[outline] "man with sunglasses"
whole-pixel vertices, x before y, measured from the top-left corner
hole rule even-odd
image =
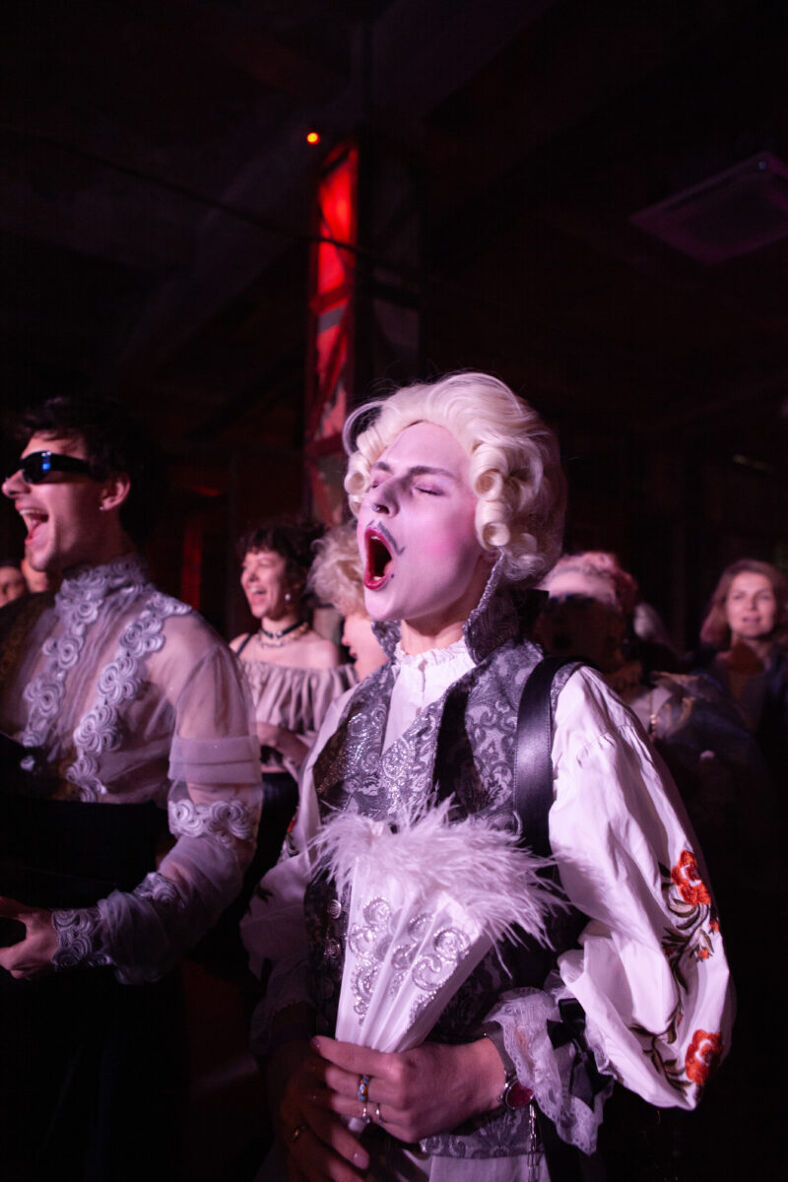
[[[178,1176],[177,1125],[182,1066],[176,965],[180,954],[197,942],[237,893],[254,847],[260,806],[259,768],[250,714],[233,657],[224,643],[192,609],[155,589],[137,549],[162,505],[162,472],[150,441],[119,405],[97,399],[55,397],[23,417],[20,459],[1,487],[26,524],[25,555],[32,568],[60,582],[59,591],[14,602],[0,612],[0,715],[4,771],[0,792],[0,1008],[0,1152],[8,1176],[20,1181],[59,1175],[92,1182]]]

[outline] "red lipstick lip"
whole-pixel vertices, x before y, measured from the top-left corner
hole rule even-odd
[[[372,591],[380,590],[392,575],[389,569],[380,574],[374,573],[373,552],[373,547],[382,546],[389,555],[389,564],[393,558],[390,545],[381,531],[373,526],[368,528],[364,533],[365,551],[365,563],[363,581],[365,588]]]

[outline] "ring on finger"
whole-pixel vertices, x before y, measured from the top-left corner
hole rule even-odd
[[[357,1091],[357,1098],[361,1103],[365,1105],[369,1098],[369,1089],[370,1077],[365,1074],[359,1076]]]
[[[380,1103],[375,1103],[375,1113],[374,1118],[375,1122],[382,1124],[386,1122],[385,1121],[382,1115]]]
[[[368,1104],[364,1101],[362,1108],[361,1118],[365,1125],[370,1122],[370,1118],[368,1115]]]

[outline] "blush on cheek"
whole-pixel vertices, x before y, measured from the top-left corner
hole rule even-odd
[[[444,534],[435,535],[426,533],[419,539],[419,557],[426,563],[449,563],[454,567],[473,567],[481,551],[475,536]]]

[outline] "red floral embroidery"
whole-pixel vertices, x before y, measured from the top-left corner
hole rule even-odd
[[[722,1039],[720,1033],[710,1033],[698,1028],[694,1033],[686,1055],[685,1064],[686,1075],[691,1081],[699,1086],[704,1086],[710,1075],[719,1062],[722,1052]]]
[[[662,890],[668,910],[677,922],[666,929],[661,942],[676,988],[676,1002],[664,1030],[656,1032],[634,1023],[629,1029],[641,1040],[643,1052],[650,1058],[654,1068],[675,1091],[684,1092],[694,1083],[704,1082],[721,1053],[719,1036],[697,1031],[684,1060],[671,1052],[678,1042],[680,1027],[684,1017],[683,1003],[689,987],[685,972],[689,961],[706,962],[714,955],[713,933],[719,933],[719,923],[708,889],[700,877],[696,857],[690,850],[683,850],[673,870],[660,864]],[[700,1047],[702,1039],[710,1040],[708,1046]]]
[[[683,850],[678,862],[671,870],[671,877],[685,903],[695,906],[711,904],[711,897],[700,876],[696,856],[690,850]]]

